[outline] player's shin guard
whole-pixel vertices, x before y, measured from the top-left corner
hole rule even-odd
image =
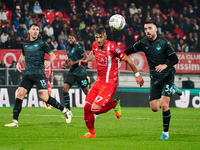
[[[113,102],[109,102],[104,106],[100,109],[90,109],[94,112],[92,113],[99,114],[106,113],[107,112],[113,108],[116,108],[114,107],[118,104],[117,103],[116,101],[111,101]]]
[[[95,134],[94,127],[94,122],[95,118],[94,120],[94,114],[91,110],[91,104],[87,102],[86,103],[84,107],[84,118],[86,125],[89,130],[89,131],[91,134]]]
[[[18,120],[19,114],[21,112],[22,106],[22,100],[18,98],[16,98],[15,105],[13,109],[13,118],[14,120]]]
[[[164,112],[163,113],[163,128],[164,132],[168,132],[169,128],[170,121],[171,115],[171,113],[169,109],[168,111]]]
[[[70,105],[69,101],[70,99],[68,91],[67,93],[63,92],[64,104],[65,102],[66,109],[67,107],[70,111]]]
[[[49,98],[47,102],[47,103],[56,108],[62,111],[64,110],[64,107],[54,98],[49,96]]]

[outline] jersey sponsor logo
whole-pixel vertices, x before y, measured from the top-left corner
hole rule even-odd
[[[97,64],[105,66],[109,65],[108,64],[108,60],[107,56],[103,55],[104,54],[99,53],[96,58],[96,60]]]

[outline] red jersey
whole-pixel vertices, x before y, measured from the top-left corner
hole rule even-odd
[[[49,81],[50,74],[51,75],[53,75],[53,72],[52,67],[48,67],[50,68],[45,68],[45,69],[46,83],[50,82]]]
[[[125,53],[116,46],[116,44],[108,40],[103,48],[104,49],[100,49],[95,41],[92,46],[92,51],[94,52],[95,56],[95,58],[97,66],[97,77],[96,81],[107,82],[111,82],[116,81],[117,83],[118,75],[118,62],[116,58],[123,59],[125,55]]]

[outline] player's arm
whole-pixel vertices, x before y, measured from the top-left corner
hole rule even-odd
[[[66,61],[67,65],[67,66],[71,66],[75,64],[80,63],[78,62],[87,58],[87,55],[85,54],[83,54],[81,59],[74,61],[70,59],[68,59],[67,63]]]
[[[44,62],[45,68],[51,67],[50,66],[51,64],[55,59],[56,58],[54,53],[52,52],[50,52],[49,55],[50,56],[49,60]]]
[[[51,89],[53,86],[53,74],[50,75],[50,79]]]
[[[16,70],[19,70],[17,71],[22,72],[22,71],[21,63],[24,62],[25,58],[25,56],[23,54],[23,52],[20,56],[20,57],[16,66]]]
[[[127,56],[133,53],[136,53],[138,51],[135,51],[133,47],[128,47],[130,48],[127,48],[124,52]]]
[[[168,67],[172,67],[179,62],[177,55],[174,53],[172,55],[168,56],[168,62],[165,64],[161,64],[155,67],[155,69],[157,72],[161,72],[162,71]]]
[[[139,51],[142,51],[142,45],[141,41],[136,42],[132,47],[127,48],[124,52],[127,56],[133,53],[135,53]]]
[[[89,56],[84,59],[79,61],[79,66],[82,67],[82,65],[83,65],[92,60],[95,58],[94,52],[92,50],[89,55]]]
[[[140,87],[143,85],[144,81],[142,77],[139,73],[137,69],[130,58],[126,55],[121,59],[124,61],[129,64],[129,65],[134,73],[136,77],[136,81],[139,86],[140,84]]]
[[[129,64],[129,65],[134,73],[135,75],[137,84],[141,86],[140,87],[144,84],[144,80],[143,79],[137,70],[137,69],[130,58],[126,55],[125,56],[122,60]]]

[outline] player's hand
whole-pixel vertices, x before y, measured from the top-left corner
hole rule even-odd
[[[166,64],[162,64],[164,65],[159,65],[155,67],[155,71],[160,72],[161,72],[168,67],[167,66]]]
[[[53,84],[50,84],[50,87],[53,88]]]
[[[21,74],[22,70],[21,64],[17,63],[16,67],[16,71],[17,69]]]
[[[45,68],[49,68],[51,63],[50,61],[46,60],[44,62],[44,66]]]
[[[136,81],[139,86],[140,84],[140,87],[142,87],[144,83],[144,81],[141,75],[137,77],[136,76]]]
[[[85,60],[80,60],[78,65],[81,67],[88,62]]]
[[[62,66],[62,69],[66,69],[67,67],[66,63],[65,65],[64,63]]]

